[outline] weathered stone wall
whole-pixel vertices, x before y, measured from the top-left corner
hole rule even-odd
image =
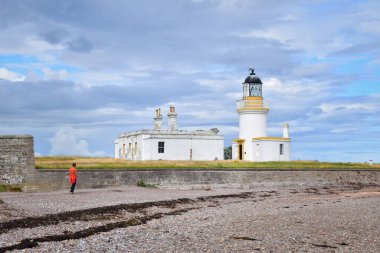
[[[153,184],[165,188],[190,189],[202,189],[230,187],[243,188],[252,188],[262,186],[276,187],[276,185],[285,185],[290,186],[302,185],[306,186],[327,185],[345,185],[350,184],[373,185],[380,185],[380,171],[344,171],[340,170],[334,171],[309,171],[291,170],[287,171],[279,170],[264,170],[260,171],[238,170],[234,169],[230,170],[185,170],[181,169],[177,170],[169,169],[165,170],[162,169],[158,170],[78,170],[77,188],[92,188],[108,186],[129,185],[135,185],[139,179],[143,179],[145,183]],[[68,171],[56,170],[43,170],[36,172],[33,176],[35,180],[30,180],[28,188],[32,190],[69,189],[69,182]]]
[[[0,184],[19,184],[26,183],[28,176],[35,171],[34,150],[33,137],[29,135],[0,135]]]

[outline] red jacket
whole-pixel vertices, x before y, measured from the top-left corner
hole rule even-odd
[[[75,167],[71,167],[69,170],[69,172],[71,184],[74,184],[75,183],[77,178],[77,173],[75,172],[77,172]]]

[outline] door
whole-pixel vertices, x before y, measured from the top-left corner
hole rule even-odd
[[[243,145],[241,144],[239,144],[238,155],[239,160],[243,160]]]

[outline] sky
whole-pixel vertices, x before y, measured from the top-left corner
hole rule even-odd
[[[225,147],[238,137],[239,118],[236,109],[236,101],[242,97],[242,83],[252,67],[263,82],[263,97],[271,103],[268,118],[268,135],[282,137],[282,124],[289,122],[292,141],[292,159],[351,162],[380,161],[380,0],[349,1],[299,0],[284,1],[264,0],[51,0],[0,0],[0,134],[31,134],[34,138],[36,155],[114,156],[114,140],[122,133],[143,129],[152,129],[155,109],[160,107],[163,115],[167,114],[170,105],[174,105],[178,114],[178,129],[190,130],[218,128],[225,139]],[[168,120],[164,117],[165,127]]]

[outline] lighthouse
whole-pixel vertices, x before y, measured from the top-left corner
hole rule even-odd
[[[284,128],[283,137],[267,137],[267,116],[269,112],[269,103],[263,97],[263,84],[260,78],[255,73],[254,69],[251,68],[248,78],[247,76],[242,85],[242,98],[237,101],[237,112],[239,116],[239,137],[233,141],[232,150],[233,159],[239,160],[256,161],[285,161],[290,160],[290,154],[291,140],[289,137],[289,126],[286,122],[286,131]]]

